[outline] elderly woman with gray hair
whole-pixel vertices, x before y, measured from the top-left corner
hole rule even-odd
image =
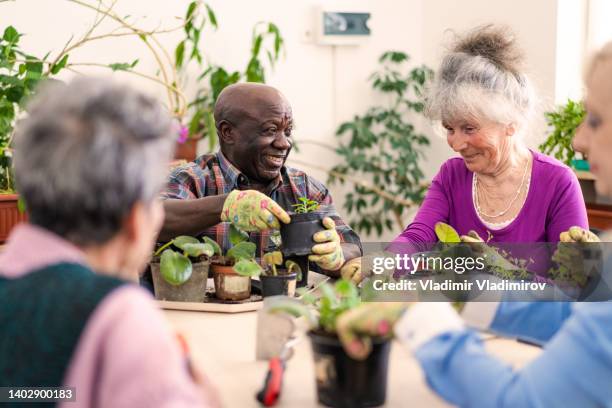
[[[528,133],[535,102],[534,92],[528,78],[521,68],[522,58],[512,35],[502,28],[493,26],[484,26],[459,39],[452,49],[444,56],[427,103],[427,115],[445,128],[448,145],[461,156],[446,161],[434,178],[425,199],[414,220],[394,241],[394,248],[402,247],[402,243],[418,244],[437,242],[433,226],[440,221],[450,224],[462,235],[474,230],[483,238],[492,237],[491,242],[523,243],[528,242],[558,242],[560,233],[574,226],[588,228],[585,206],[577,178],[568,167],[554,159],[531,150],[525,144],[524,139]]]
[[[78,406],[129,407],[197,406],[215,405],[201,375],[188,369],[178,343],[148,293],[127,281],[136,279],[147,261],[163,218],[163,208],[156,198],[164,182],[167,162],[171,156],[172,140],[171,120],[162,107],[152,99],[130,89],[101,80],[79,79],[67,85],[49,85],[32,104],[27,118],[18,125],[15,141],[15,174],[19,190],[28,207],[30,223],[17,226],[0,254],[0,325],[3,335],[0,341],[0,387],[71,387]]]

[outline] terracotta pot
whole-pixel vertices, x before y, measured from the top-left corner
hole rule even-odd
[[[18,203],[19,195],[15,194],[0,194],[0,244],[4,243],[8,237],[9,234],[12,229],[17,223],[27,221],[27,215],[24,213],[20,213],[18,209]]]
[[[197,144],[200,139],[189,138],[183,143],[176,143],[175,154],[174,156],[176,160],[185,160],[189,162],[193,161],[197,156]]]
[[[204,302],[206,295],[206,290],[210,263],[208,260],[192,263],[192,274],[188,280],[181,285],[175,286],[168,283],[161,274],[160,268],[159,257],[150,263],[155,296],[156,299],[161,300],[187,302]]]
[[[216,298],[223,300],[231,300],[235,301],[248,299],[251,294],[251,277],[238,275],[233,269],[233,266],[229,266],[217,264],[212,264],[211,267],[215,288]]]

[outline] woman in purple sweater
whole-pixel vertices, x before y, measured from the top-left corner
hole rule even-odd
[[[585,205],[576,176],[568,167],[556,160],[526,148],[524,138],[528,134],[530,119],[535,105],[533,90],[521,67],[522,59],[512,36],[504,31],[489,26],[482,28],[459,40],[443,59],[428,100],[427,115],[445,128],[448,145],[461,156],[446,161],[434,178],[425,199],[414,220],[394,241],[394,247],[401,243],[415,244],[437,242],[434,227],[437,222],[447,222],[463,235],[474,229],[484,240],[491,235],[491,242],[521,243],[530,242],[558,242],[560,233],[572,226],[588,227]]]

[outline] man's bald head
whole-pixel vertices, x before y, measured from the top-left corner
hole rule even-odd
[[[230,162],[249,178],[251,182],[267,183],[279,177],[281,169],[292,147],[291,135],[293,126],[293,120],[291,108],[286,98],[276,88],[258,83],[240,83],[225,88],[219,96],[215,105],[214,114],[221,151]]]
[[[262,117],[263,111],[269,108],[273,109],[282,105],[290,106],[283,94],[275,88],[261,83],[252,83],[251,82],[234,84],[226,87],[220,94],[216,102],[214,112],[214,117],[218,127],[223,120],[236,124],[246,119],[257,119]]]

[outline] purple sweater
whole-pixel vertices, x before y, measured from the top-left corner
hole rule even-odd
[[[579,226],[586,229],[588,224],[584,199],[576,176],[567,166],[548,156],[533,151],[533,164],[530,185],[526,201],[515,220],[509,225],[502,229],[491,231],[492,237],[491,242],[519,243],[540,242],[558,242],[560,233],[572,226]],[[413,222],[394,240],[394,244],[405,243],[419,244],[438,242],[433,228],[437,222],[442,221],[454,227],[460,235],[466,234],[473,229],[482,237],[486,239],[489,230],[480,220],[475,210],[472,195],[472,172],[466,168],[463,158],[452,158],[445,162],[435,177]]]

